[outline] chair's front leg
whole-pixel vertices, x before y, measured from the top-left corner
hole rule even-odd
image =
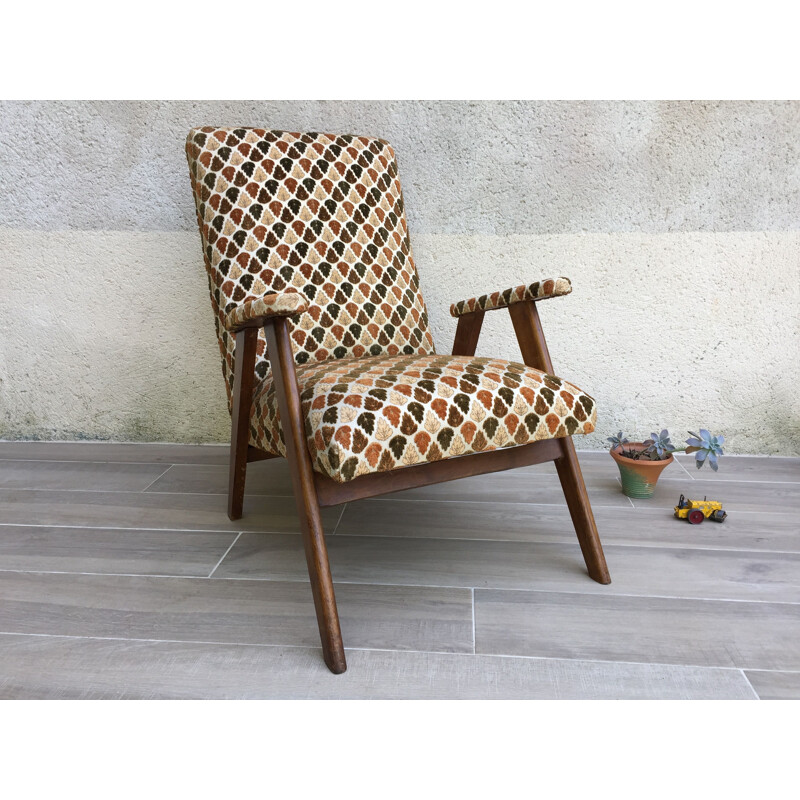
[[[231,520],[241,519],[248,459],[247,455],[249,439],[249,419],[251,410],[257,342],[257,328],[247,328],[235,332],[234,373],[234,381],[232,401],[232,419],[228,503],[228,515]]]
[[[339,674],[346,670],[346,662],[333,584],[310,457],[307,449],[301,403],[294,367],[294,358],[285,318],[276,318],[265,325],[268,352],[278,404],[283,438],[290,470],[301,528],[325,662],[333,673]]]
[[[601,584],[609,584],[611,580],[584,481],[571,436],[558,439],[563,455],[555,461],[556,468],[590,577]],[[523,358],[525,364],[550,374],[554,372],[535,302],[514,303],[508,307]]]

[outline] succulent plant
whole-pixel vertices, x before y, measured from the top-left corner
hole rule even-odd
[[[607,438],[607,441],[612,443],[612,448],[620,446],[629,443],[629,440],[624,435],[622,431],[619,431],[617,436],[612,436]]]
[[[651,433],[650,439],[645,441],[649,444],[647,450],[651,453],[655,452],[660,460],[669,456],[670,453],[676,450],[676,447],[671,443],[669,433],[667,429],[663,429],[660,434],[655,433]]]
[[[718,470],[717,456],[724,455],[721,445],[724,443],[724,436],[714,436],[707,430],[701,428],[699,434],[689,431],[692,438],[686,440],[687,447],[684,449],[688,453],[696,453],[695,460],[696,466],[699,470],[705,462],[709,464],[714,472]]]
[[[607,441],[611,443],[611,448],[623,456],[635,460],[656,461],[665,460],[674,452],[696,453],[695,460],[696,467],[700,469],[705,463],[709,464],[714,472],[718,470],[717,457],[723,455],[722,445],[725,441],[724,436],[713,436],[707,429],[701,429],[699,434],[689,431],[691,438],[687,439],[685,447],[677,447],[672,444],[668,430],[664,429],[659,433],[652,432],[650,437],[643,442],[644,448],[633,445],[627,449],[623,446],[630,443],[621,431],[615,436],[608,437]]]

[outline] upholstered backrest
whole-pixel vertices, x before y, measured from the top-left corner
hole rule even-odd
[[[223,327],[224,316],[237,305],[270,292],[301,291],[312,303],[309,311],[289,321],[297,363],[371,355],[433,353],[434,349],[409,240],[394,152],[387,142],[375,138],[317,133],[292,133],[266,129],[201,127],[189,132],[186,148],[229,398],[233,379],[233,338]],[[262,378],[269,372],[264,336],[260,330],[256,371]]]

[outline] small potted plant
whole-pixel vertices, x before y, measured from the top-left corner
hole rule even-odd
[[[695,453],[695,464],[698,469],[708,462],[714,472],[718,470],[717,457],[723,455],[722,447],[724,436],[714,436],[707,430],[701,428],[699,434],[689,431],[690,437],[686,441],[686,447],[676,447],[671,443],[669,433],[665,428],[660,434],[652,433],[650,438],[640,443],[630,442],[621,431],[615,436],[610,437],[606,440],[611,442],[610,454],[619,467],[623,493],[628,497],[639,498],[648,498],[653,495],[658,478],[663,470],[674,461],[672,453],[677,452]]]

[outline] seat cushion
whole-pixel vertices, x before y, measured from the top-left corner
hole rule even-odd
[[[497,359],[444,355],[382,356],[324,362],[296,367],[313,469],[343,483],[362,475],[478,452],[525,444],[539,440],[593,432],[597,414],[594,399],[567,381],[515,362]],[[257,387],[251,419],[251,444],[260,449],[285,455],[271,374]]]

